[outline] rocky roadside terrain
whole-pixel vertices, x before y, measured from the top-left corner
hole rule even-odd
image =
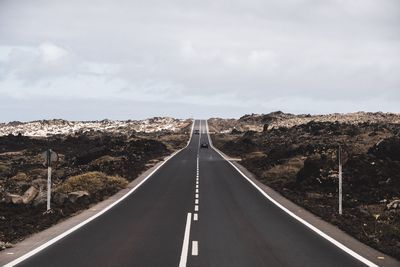
[[[144,123],[137,123],[142,126],[137,131],[130,128],[108,127],[99,127],[92,129],[77,130],[73,124],[62,120],[63,130],[54,131],[56,125],[60,126],[60,121],[53,121],[41,122],[39,127],[36,123],[17,124],[15,129],[10,124],[0,129],[8,135],[0,136],[0,250],[8,247],[31,234],[42,230],[110,196],[126,186],[144,171],[154,165],[172,152],[185,146],[188,141],[192,120],[181,120],[156,118],[148,120]],[[49,148],[58,153],[59,161],[54,167],[52,175],[52,212],[46,214],[47,168],[43,167],[44,159],[41,154]],[[74,130],[68,130],[65,125],[69,125]],[[59,134],[65,132],[69,134]]]
[[[43,120],[28,122],[21,122],[17,121],[6,123],[0,123],[0,136],[11,134],[16,135],[20,134],[24,136],[34,136],[38,137],[60,135],[67,135],[83,133],[91,131],[98,131],[121,134],[130,134],[134,132],[149,133],[164,131],[176,132],[186,125],[187,121],[168,117],[155,117],[144,120],[130,120],[124,121],[110,120],[106,119],[101,121],[69,121],[60,119],[48,120]]]
[[[247,115],[237,120],[215,119],[208,120],[214,145],[230,156],[241,158],[241,164],[256,175],[260,181],[277,191],[287,198],[311,211],[325,220],[330,222],[365,243],[400,260],[400,114],[366,113],[337,114],[316,116],[287,114],[279,112],[262,115]],[[338,215],[338,151],[339,144],[342,148],[343,174],[343,215]]]

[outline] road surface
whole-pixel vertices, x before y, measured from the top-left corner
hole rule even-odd
[[[141,186],[124,200],[102,215],[50,246],[18,264],[18,266],[219,266],[308,266],[364,266],[362,263],[332,244],[291,217],[268,200],[212,148],[199,148],[199,143],[209,143],[209,138],[206,132],[206,121],[195,121],[194,129],[200,129],[200,134],[194,134],[187,147],[168,161]]]

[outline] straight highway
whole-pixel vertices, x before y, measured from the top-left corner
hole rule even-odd
[[[195,120],[193,128],[199,132],[194,134],[186,147],[170,159],[140,186],[122,201],[103,214],[51,245],[23,260],[13,262],[8,266],[97,266],[230,266],[333,266],[366,266],[362,262],[342,250],[289,215],[269,200],[249,182],[218,153],[212,147],[200,148],[201,143],[210,144],[206,121]]]

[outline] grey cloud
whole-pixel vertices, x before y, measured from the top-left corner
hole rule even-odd
[[[13,1],[9,0],[0,2],[0,46],[14,47],[14,51],[4,61],[0,51],[0,92],[11,97],[43,96],[55,98],[65,95],[73,98],[82,97],[102,101],[111,97],[134,101],[153,101],[161,103],[159,107],[174,103],[204,107],[208,105],[229,107],[243,111],[266,112],[270,109],[292,110],[300,112],[354,111],[360,109],[397,111],[393,108],[400,103],[400,3],[396,0],[361,0],[353,1],[331,0],[322,1],[314,0],[269,1],[259,0],[237,1],[163,1],[159,0],[143,1]],[[42,48],[47,45],[52,47],[63,55],[55,58],[53,63],[44,60]],[[230,113],[219,109],[209,109],[209,116],[224,114]],[[184,117],[187,109],[176,107]],[[379,105],[372,104],[378,99]]]

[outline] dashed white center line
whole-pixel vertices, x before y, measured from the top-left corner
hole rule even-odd
[[[192,241],[192,256],[198,256],[198,241]]]
[[[195,203],[194,210],[195,212],[199,211],[199,171],[200,173],[199,166],[199,154],[197,157],[196,182],[195,188]],[[198,254],[198,241],[192,241],[192,256],[197,256]],[[198,213],[194,213],[193,216],[193,221],[198,221]]]
[[[199,161],[200,161],[199,157],[200,149],[201,133],[204,133],[204,131],[201,131],[201,120],[200,123],[200,127],[199,125],[200,130],[199,143],[197,157],[196,177],[195,194],[195,203],[194,210],[195,212],[199,211],[199,176],[200,170]],[[192,241],[192,256],[198,256],[198,241]],[[198,213],[193,213],[193,221],[198,221]],[[186,265],[186,260],[185,263]]]

